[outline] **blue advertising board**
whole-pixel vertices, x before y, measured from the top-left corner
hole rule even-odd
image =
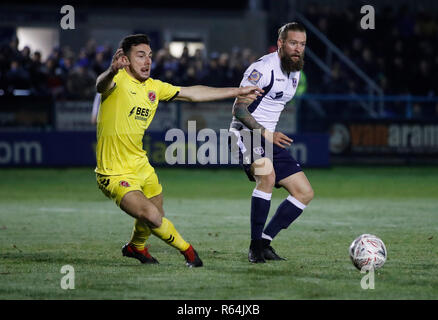
[[[52,131],[50,132],[0,132],[0,167],[40,167],[96,166],[95,154],[96,134],[92,131],[82,131],[60,132]],[[195,138],[196,145],[188,144],[188,134],[184,133],[179,141],[172,139],[165,140],[166,132],[147,132],[143,140],[151,164],[158,167],[165,166],[182,166],[211,167],[228,166],[232,164],[219,164],[220,160],[204,163],[200,162],[198,156],[202,150],[203,141],[198,141],[199,136]],[[329,136],[325,134],[298,134],[289,136],[293,138],[294,142],[288,151],[305,167],[329,167]],[[190,151],[194,156],[194,162],[185,161],[181,163],[169,164],[166,160],[166,150],[177,142],[183,144],[182,149],[187,151],[184,156],[188,159]],[[219,145],[221,139],[217,138],[218,147],[217,160],[221,156],[220,151],[229,149]]]

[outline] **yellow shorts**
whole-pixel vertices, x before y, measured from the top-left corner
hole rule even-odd
[[[136,173],[119,175],[102,175],[97,173],[96,176],[98,186],[107,197],[115,201],[119,207],[120,203],[125,194],[131,191],[141,191],[148,199],[158,195],[162,192],[162,187],[158,180],[158,178],[153,167],[149,163],[137,171]]]

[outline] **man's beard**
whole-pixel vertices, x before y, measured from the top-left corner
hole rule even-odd
[[[304,65],[304,59],[302,54],[299,59],[297,61],[291,60],[293,59],[289,56],[285,55],[283,50],[280,50],[280,52],[281,66],[284,71],[288,73],[292,72],[296,72],[302,70]]]

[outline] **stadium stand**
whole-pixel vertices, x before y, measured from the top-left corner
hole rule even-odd
[[[363,32],[353,14],[353,8],[340,11],[324,5],[309,5],[304,15],[323,33],[388,94],[406,94],[426,96],[436,96],[438,92],[437,82],[432,80],[438,69],[438,56],[437,47],[433,45],[437,40],[437,17],[426,11],[410,11],[405,7],[395,10],[389,6],[376,15],[376,23],[383,32],[371,31]],[[42,61],[40,51],[31,52],[28,47],[18,51],[19,38],[3,39],[0,49],[0,88],[4,95],[12,94],[16,89],[27,90],[30,95],[44,96],[50,95],[58,99],[92,99],[94,95],[94,80],[109,64],[114,48],[98,45],[92,38],[76,53],[68,47],[54,48],[46,60]],[[260,56],[268,52],[253,52],[249,49],[236,47],[227,52],[212,52],[207,55],[200,50],[190,57],[186,48],[181,57],[173,57],[166,45],[155,52],[152,77],[184,86],[203,83],[212,86],[235,86],[239,84],[241,75],[248,65]],[[340,62],[335,61],[331,65],[331,77],[325,76],[310,62],[304,72],[313,76],[309,78],[308,92],[332,94],[341,93],[365,93],[363,88]],[[323,56],[324,48],[319,46],[310,36],[308,42],[313,51]]]

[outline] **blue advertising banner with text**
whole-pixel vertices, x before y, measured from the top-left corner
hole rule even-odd
[[[96,136],[94,131],[82,132],[72,131],[70,132],[0,132],[0,167],[57,167],[80,166],[96,166],[95,154]],[[188,133],[183,134],[183,141],[174,139],[170,141],[165,141],[166,132],[146,132],[143,141],[151,165],[159,167],[165,166],[170,167],[177,167],[181,166],[190,167],[210,167],[231,166],[231,164],[219,164],[220,150],[229,150],[218,145],[217,159],[216,164],[209,163],[202,165],[196,156],[205,142],[195,137],[196,145],[188,143]],[[295,140],[289,150],[296,160],[306,167],[329,167],[329,134],[297,134],[289,136]],[[182,164],[169,165],[165,156],[167,147],[177,143],[184,143],[185,159],[191,154],[195,160],[195,165],[187,161]],[[217,143],[221,141],[218,136]]]

